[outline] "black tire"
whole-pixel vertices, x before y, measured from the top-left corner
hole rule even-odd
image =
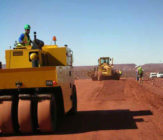
[[[61,122],[63,118],[65,113],[64,110],[64,105],[63,100],[62,91],[59,87],[56,91],[56,95],[55,93],[56,99],[57,109],[58,121]]]
[[[98,79],[98,72],[96,71],[93,72],[95,73],[91,76],[93,81],[99,80]]]
[[[120,75],[119,74],[115,74],[115,80],[120,80]]]
[[[47,132],[49,133],[54,132],[57,128],[58,119],[57,116],[57,107],[55,94],[53,94],[49,93],[50,99],[43,99],[39,101],[38,100],[37,111],[37,115],[38,121],[39,131],[45,133],[43,132]]]
[[[92,79],[93,81],[97,81],[97,77],[95,76],[93,76]]]
[[[52,123],[53,131],[57,131],[56,130],[59,124],[58,119],[58,110],[57,99],[55,94],[53,95],[52,93],[51,104],[51,115]]]
[[[77,111],[77,97],[76,90],[76,86],[74,84],[72,91],[72,108],[69,113],[71,114],[75,114]]]

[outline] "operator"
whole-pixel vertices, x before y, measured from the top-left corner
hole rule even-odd
[[[107,65],[106,60],[104,60],[103,65]]]
[[[137,69],[137,72],[139,79],[140,84],[142,82],[143,72],[144,72],[141,66],[140,65]]]
[[[26,33],[22,33],[19,38],[19,43],[24,46],[26,46],[31,45],[31,41],[32,42],[29,35],[31,27],[29,27],[31,26],[27,24],[24,26],[25,32]]]
[[[122,75],[122,71],[120,70],[119,69],[119,74]]]

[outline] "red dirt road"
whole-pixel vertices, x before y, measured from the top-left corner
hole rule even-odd
[[[153,87],[152,88],[150,84],[146,83],[142,86],[137,83],[132,79],[122,79],[118,81],[111,80],[105,81],[77,80],[76,83],[77,87],[78,105],[78,113],[73,116],[66,116],[63,122],[55,134],[30,135],[22,136],[14,136],[0,137],[1,140],[7,140],[11,139],[16,140],[46,140],[85,140],[163,140],[163,94],[162,89]]]

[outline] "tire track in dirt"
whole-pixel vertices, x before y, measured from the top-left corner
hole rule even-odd
[[[161,92],[156,88],[152,87],[148,84],[144,83],[143,85],[139,85],[135,80],[131,79],[129,80],[127,80],[126,85],[127,86],[126,89],[132,92],[130,92],[133,97],[132,100],[134,100],[138,103],[143,105],[146,106],[152,110],[155,115],[154,114],[154,119],[150,121],[152,122],[155,127],[158,133],[163,136],[163,94],[157,94]],[[126,93],[128,93],[127,91]]]

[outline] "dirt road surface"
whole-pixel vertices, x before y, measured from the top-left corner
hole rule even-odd
[[[39,134],[35,135],[13,136],[1,136],[0,140],[11,140],[9,139],[18,140],[162,140],[163,138],[163,89],[153,86],[146,81],[142,86],[136,83],[134,79],[122,79],[118,81],[114,80],[104,81],[78,80],[76,81],[78,100],[78,113],[73,116],[66,116],[64,120],[58,130],[55,134]]]

